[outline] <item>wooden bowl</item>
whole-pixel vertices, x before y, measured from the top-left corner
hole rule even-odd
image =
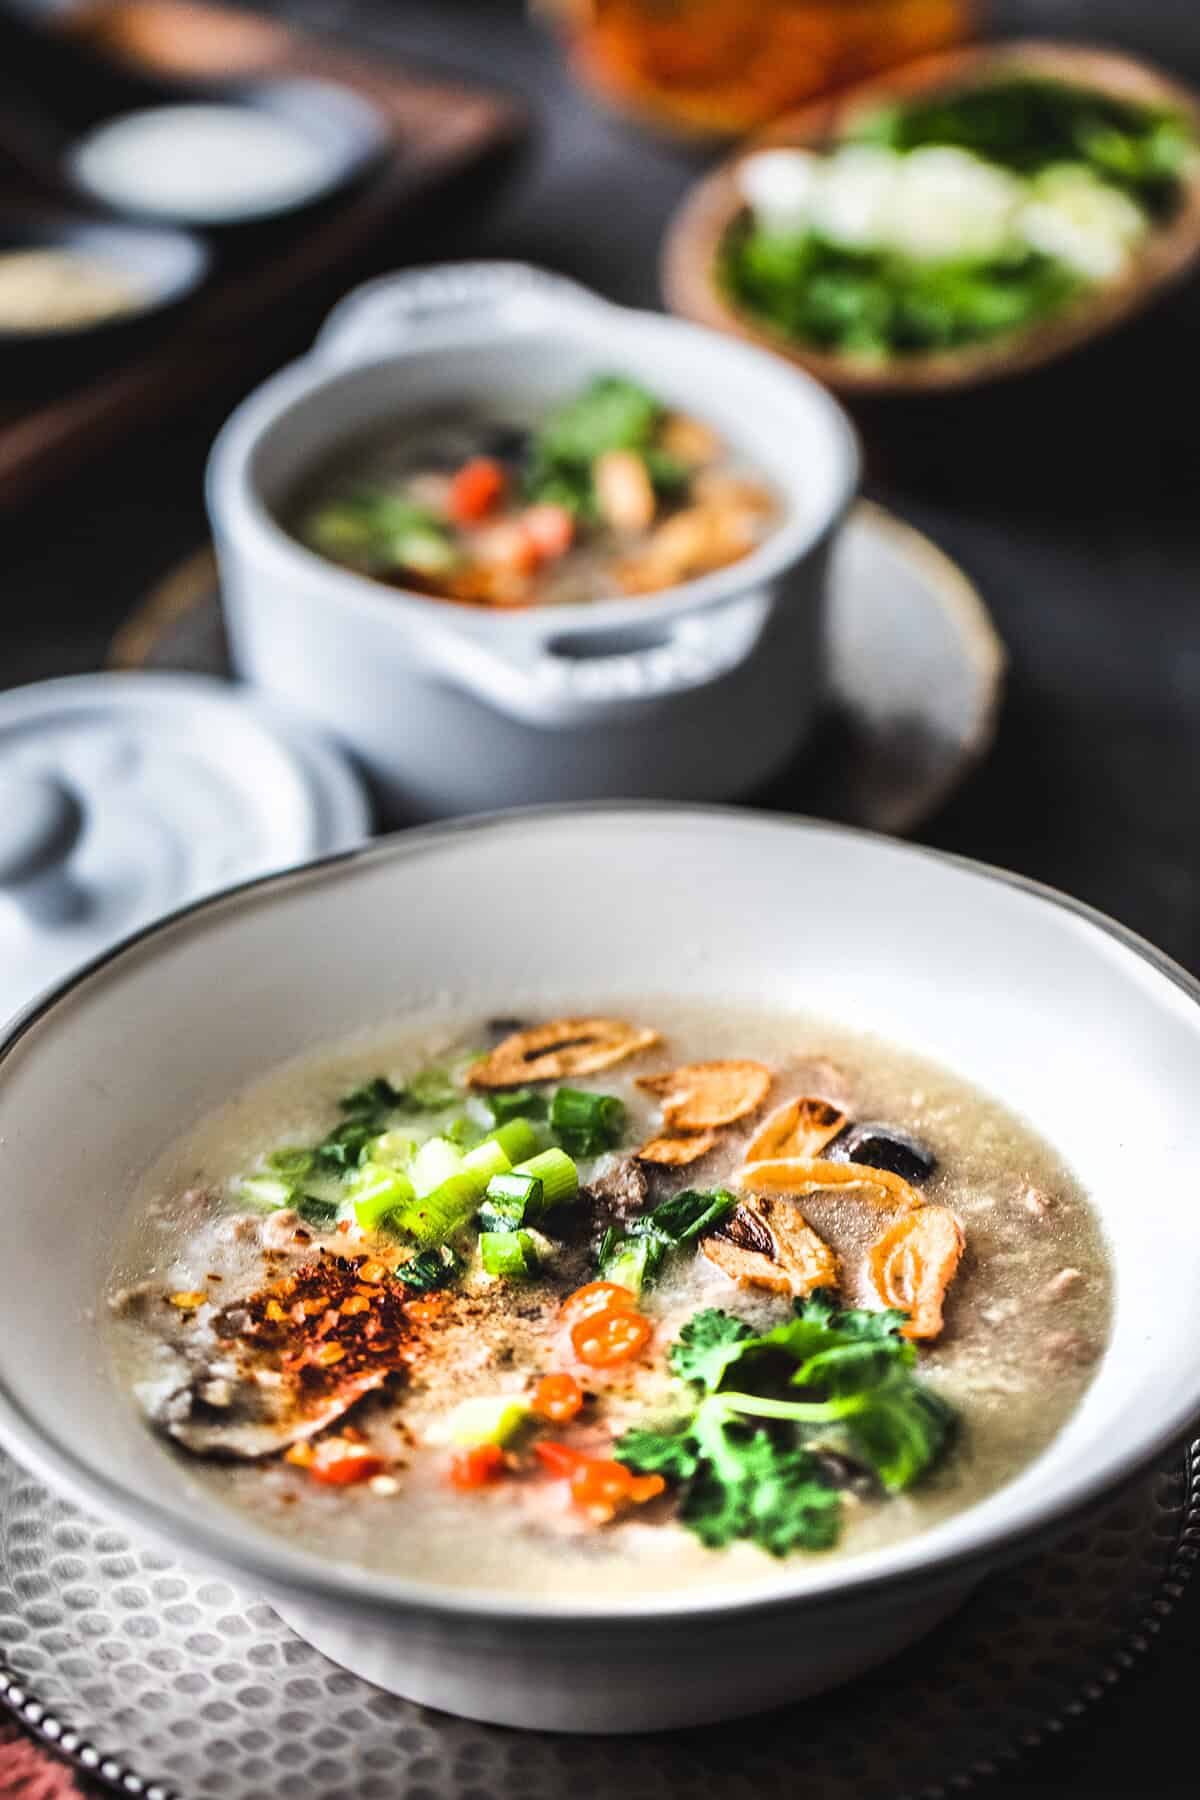
[[[662,283],[668,306],[676,313],[772,349],[834,389],[850,395],[875,396],[946,392],[1023,373],[1059,358],[1136,316],[1186,273],[1200,257],[1200,163],[1184,174],[1178,206],[1166,221],[1153,227],[1124,275],[1084,293],[1048,320],[985,342],[885,360],[806,347],[736,307],[719,291],[714,276],[716,258],[728,228],[745,209],[736,178],[743,158],[765,147],[822,147],[880,104],[983,84],[1001,75],[1043,76],[1148,106],[1166,106],[1189,120],[1200,138],[1200,99],[1188,89],[1143,62],[1106,49],[1031,39],[969,48],[925,58],[779,119],[695,186],[672,221],[663,248]]]

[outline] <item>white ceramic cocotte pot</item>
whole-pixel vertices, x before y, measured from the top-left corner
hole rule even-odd
[[[830,547],[858,483],[858,457],[852,429],[838,405],[813,381],[763,352],[687,323],[613,305],[570,282],[519,264],[462,264],[383,278],[354,293],[333,312],[311,353],[258,388],[228,421],[212,452],[207,486],[232,654],[238,673],[333,730],[360,758],[393,816],[433,816],[515,803],[621,796],[722,799],[745,793],[789,758],[812,724],[822,695],[822,604]],[[784,522],[754,553],[733,566],[651,597],[501,612],[450,604],[383,586],[320,558],[285,532],[277,517],[300,481],[340,446],[449,407],[530,422],[602,371],[638,378],[669,405],[698,413],[778,487]]]
[[[226,894],[151,929],[30,1010],[0,1041],[0,1438],[16,1456],[94,1511],[107,1512],[270,1598],[293,1626],[341,1663],[421,1703],[514,1726],[626,1732],[734,1716],[821,1690],[901,1649],[938,1621],[988,1571],[1045,1540],[1160,1455],[1200,1412],[1200,1238],[1194,1201],[1200,1166],[1200,988],[1119,926],[1031,884],[846,829],[709,810],[568,808],[429,829]],[[1094,1199],[1113,1257],[1117,1284],[1111,1343],[1080,1406],[1052,1445],[998,1492],[913,1538],[851,1558],[792,1556],[746,1582],[582,1601],[552,1586],[532,1595],[470,1586],[470,1542],[455,1586],[362,1571],[224,1508],[143,1422],[113,1375],[105,1344],[103,1298],[132,1182],[180,1132],[286,1058],[443,998],[477,1015],[599,1008],[644,1015],[656,996],[810,1010],[933,1055],[1016,1110],[1054,1143]],[[529,895],[568,895],[562,905],[529,905]]]

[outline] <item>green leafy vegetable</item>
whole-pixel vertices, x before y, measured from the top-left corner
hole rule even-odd
[[[560,1086],[554,1094],[549,1111],[550,1127],[564,1149],[573,1157],[597,1156],[614,1147],[620,1140],[625,1124],[625,1107],[618,1097]]]
[[[953,145],[1026,176],[1063,161],[1086,162],[1101,176],[1122,186],[1150,210],[1158,210],[1172,198],[1194,141],[1184,120],[1161,108],[1143,106],[1112,95],[1042,78],[1019,76],[955,92],[937,94],[884,109],[868,117],[854,133],[855,138],[904,152],[928,145]]]
[[[489,1091],[484,1097],[494,1125],[501,1126],[514,1119],[523,1117],[532,1121],[546,1118],[548,1101],[545,1095],[527,1087],[513,1089]]]
[[[400,1107],[404,1100],[404,1092],[395,1088],[391,1082],[381,1075],[369,1080],[341,1097],[338,1102],[339,1110],[348,1115],[386,1118],[389,1112]]]
[[[743,1321],[714,1308],[692,1317],[670,1352],[671,1368],[699,1393],[692,1412],[665,1430],[632,1429],[616,1444],[616,1457],[638,1471],[662,1473],[681,1485],[680,1516],[704,1543],[714,1548],[744,1537],[779,1556],[795,1548],[822,1549],[835,1542],[840,1530],[840,1498],[819,1451],[834,1449],[871,1471],[890,1493],[906,1488],[932,1467],[949,1445],[956,1419],[950,1407],[914,1375],[915,1347],[898,1335],[905,1314],[839,1311],[830,1295],[820,1292],[796,1304],[796,1316],[768,1333],[755,1334]]]
[[[311,547],[338,560],[370,571],[403,566],[427,574],[446,572],[459,558],[445,522],[431,511],[394,494],[369,490],[327,501],[307,515],[300,525],[300,535]]]
[[[268,1167],[276,1174],[286,1181],[300,1181],[312,1172],[316,1162],[316,1154],[313,1150],[293,1147],[284,1147],[270,1154],[266,1159]]]
[[[560,504],[586,519],[596,516],[591,465],[606,452],[615,449],[647,450],[659,422],[662,410],[656,398],[638,384],[620,375],[596,376],[580,393],[550,413],[532,438],[525,486],[530,500]]]
[[[851,248],[833,243],[810,231],[784,235],[742,220],[730,231],[718,259],[718,283],[732,298],[786,336],[832,350],[878,356],[949,349],[1017,329],[1058,310],[1081,289],[1080,279],[1057,259],[1023,247],[989,258],[927,263],[884,250]]]
[[[419,1252],[396,1270],[397,1279],[418,1292],[428,1292],[444,1287],[458,1277],[464,1267],[462,1259],[450,1246],[444,1245]]]
[[[651,1212],[632,1219],[621,1229],[610,1227],[604,1235],[599,1248],[599,1268],[601,1277],[630,1287],[636,1294],[657,1276],[667,1255],[712,1229],[734,1210],[737,1198],[724,1189],[707,1192],[689,1189],[669,1198]]]

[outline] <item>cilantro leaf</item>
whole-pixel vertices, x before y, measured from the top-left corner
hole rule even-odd
[[[819,1478],[819,1466],[808,1450],[780,1445],[765,1429],[736,1438],[726,1425],[719,1427],[726,1442],[720,1462],[708,1459],[683,1500],[680,1516],[707,1546],[717,1548],[742,1537],[752,1540],[773,1555],[782,1556],[797,1548],[816,1550],[830,1547],[839,1536],[841,1503],[838,1492]]]
[[[719,1309],[705,1309],[688,1320],[668,1356],[673,1373],[698,1391],[691,1412],[664,1429],[627,1431],[614,1448],[617,1458],[638,1470],[661,1473],[681,1485],[680,1519],[711,1548],[747,1538],[774,1555],[826,1548],[839,1537],[841,1516],[839,1493],[815,1451],[833,1443],[874,1474],[886,1493],[909,1487],[942,1456],[952,1440],[957,1418],[949,1405],[915,1376],[916,1347],[900,1335],[905,1313],[838,1310],[834,1295],[819,1291],[796,1304],[795,1316],[767,1333],[757,1334],[744,1321]]]
[[[699,1453],[689,1430],[676,1428],[671,1430],[659,1431],[643,1428],[632,1428],[623,1435],[616,1446],[619,1457],[628,1466],[644,1473],[659,1473],[680,1481],[687,1480],[695,1474],[699,1463]]]
[[[743,1347],[755,1337],[751,1328],[742,1320],[713,1307],[695,1314],[683,1328],[679,1338],[670,1350],[668,1360],[672,1373],[712,1393],[719,1386],[727,1370],[740,1357]]]
[[[866,1394],[866,1404],[846,1421],[846,1436],[851,1449],[875,1472],[885,1489],[894,1493],[909,1487],[936,1462],[950,1444],[957,1426],[957,1414],[940,1395],[910,1376],[898,1372]]]

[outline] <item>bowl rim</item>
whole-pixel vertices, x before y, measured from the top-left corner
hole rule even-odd
[[[753,368],[770,378],[774,391],[807,408],[839,463],[832,501],[804,524],[787,510],[782,521],[755,550],[728,566],[652,595],[505,609],[464,606],[373,580],[330,561],[289,534],[263,499],[251,465],[270,434],[286,427],[292,411],[314,396],[374,372],[402,365],[415,355],[447,356],[450,346],[403,345],[345,364],[326,358],[316,346],[263,381],[228,416],[212,445],[205,473],[205,502],[216,536],[266,561],[281,578],[319,583],[324,598],[376,619],[407,620],[486,637],[492,634],[554,636],[585,627],[591,632],[677,617],[775,582],[836,532],[858,493],[864,461],[858,431],[839,399],[809,373],[786,363],[761,345],[738,341],[704,324],[643,308],[626,306],[582,288],[586,309],[549,297],[545,328],[565,330],[582,342],[599,335],[638,331],[690,342],[695,357],[721,357],[732,367]],[[472,344],[503,343],[506,331],[503,319],[463,340]]]
[[[1200,1413],[1200,1373],[1174,1390],[1152,1430],[1122,1444],[1098,1472],[1091,1464],[1060,1480],[1056,1492],[1028,1498],[1016,1518],[998,1519],[945,1554],[927,1554],[931,1534],[920,1533],[878,1556],[901,1558],[900,1567],[878,1566],[877,1556],[831,1564],[826,1581],[781,1572],[779,1580],[628,1596],[602,1605],[541,1595],[532,1598],[380,1575],[352,1563],[328,1562],[279,1538],[244,1538],[234,1509],[217,1509],[211,1517],[153,1499],[111,1478],[101,1465],[46,1431],[11,1391],[0,1365],[0,1442],[23,1464],[86,1507],[98,1506],[135,1524],[161,1544],[246,1575],[263,1587],[314,1602],[390,1618],[403,1615],[615,1629],[637,1619],[682,1623],[700,1616],[745,1618],[929,1586],[971,1566],[995,1566],[1057,1536],[1181,1441]],[[632,801],[603,801],[482,813],[417,827],[277,873],[254,878],[179,908],[108,949],[24,1008],[0,1031],[0,1072],[27,1035],[97,975],[139,951],[169,953],[173,937],[224,907],[236,914],[248,900],[321,881],[331,872],[418,858],[450,839],[596,816],[642,822],[654,816],[774,832],[829,832],[915,860],[932,862],[1016,891],[1088,924],[1148,966],[1200,1009],[1200,981],[1140,935],[1086,903],[1027,876],[962,856],[805,815],[762,815],[731,806],[695,806]]]

